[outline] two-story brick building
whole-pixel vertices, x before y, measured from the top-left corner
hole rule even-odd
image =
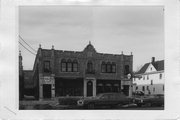
[[[106,54],[98,53],[90,42],[83,51],[69,51],[55,50],[52,45],[52,49],[42,49],[40,45],[35,60],[33,70],[33,74],[34,86],[36,95],[35,95],[37,99],[50,98],[61,96],[94,96],[99,93],[108,92],[119,92],[123,91],[125,94],[129,95],[129,90],[132,86],[130,81],[127,77],[127,73],[128,74],[132,72],[133,59],[133,55],[124,55],[123,53],[118,55],[112,54]]]

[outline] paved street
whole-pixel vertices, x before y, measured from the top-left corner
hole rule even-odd
[[[89,110],[87,109],[77,107],[79,106],[73,105],[58,105],[60,104],[56,101],[21,101],[20,104],[20,110],[37,110],[35,109],[40,110]],[[91,109],[94,110],[164,110],[164,107],[153,107],[147,106],[137,107],[136,104],[129,104],[131,105],[118,106],[115,108],[110,108],[104,107],[96,109]]]

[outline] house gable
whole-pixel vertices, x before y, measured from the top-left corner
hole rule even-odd
[[[150,63],[145,72],[145,73],[156,72],[157,71],[155,67],[151,64]]]

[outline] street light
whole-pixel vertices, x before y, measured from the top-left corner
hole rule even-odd
[[[131,74],[129,73],[127,76],[128,80],[129,79],[131,78]]]
[[[128,75],[127,73],[127,77],[130,82],[129,89],[129,95],[131,98],[132,94],[132,81],[131,76],[133,76],[129,73]]]

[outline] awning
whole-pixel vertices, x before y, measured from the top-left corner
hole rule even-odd
[[[115,84],[112,86],[119,86],[119,84]]]
[[[103,84],[99,84],[96,86],[103,86]]]
[[[106,86],[111,86],[111,84],[106,84]]]

